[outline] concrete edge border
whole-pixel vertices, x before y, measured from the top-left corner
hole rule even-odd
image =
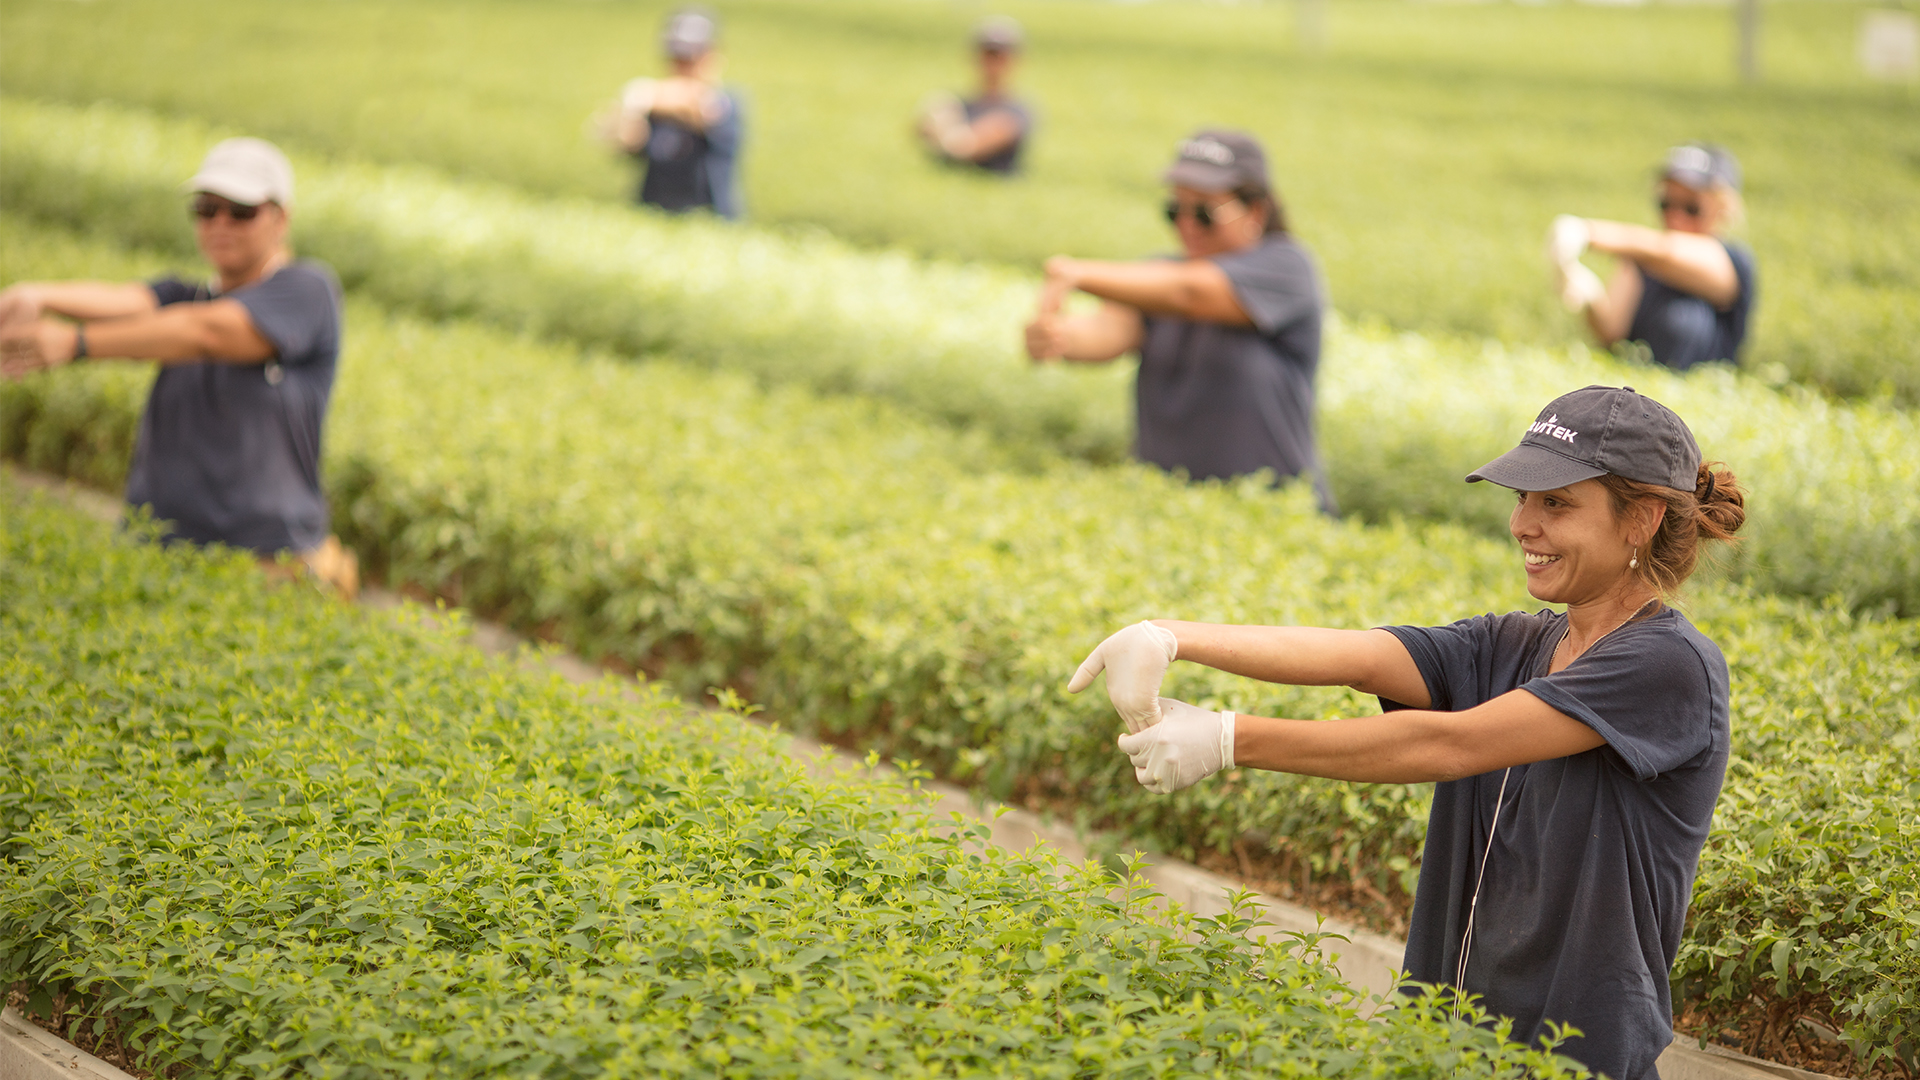
[[[135,1080],[130,1074],[80,1049],[63,1039],[33,1024],[10,1005],[0,1011],[0,1080],[52,1080],[77,1077],[89,1080]]]
[[[1305,907],[1255,892],[1254,901],[1266,926],[1253,932],[1330,933],[1346,940],[1323,940],[1319,947],[1345,979],[1368,994],[1390,995],[1396,985],[1406,943],[1317,913]],[[0,1017],[0,1080],[44,1080],[51,1077],[90,1076],[132,1080],[130,1075],[35,1026],[9,1006]],[[969,791],[945,782],[935,780],[924,785],[939,796],[932,813],[956,812],[989,825],[993,845],[1018,852],[1039,845],[1052,849],[1063,862],[1082,862],[1089,857],[1087,844],[1072,830],[1023,809],[977,803]],[[1682,1035],[1662,1053],[1657,1064],[1663,1080],[1841,1080],[1830,1076],[1743,1055],[1717,1046],[1700,1047]],[[1169,901],[1203,917],[1229,911],[1228,896],[1249,890],[1241,883],[1181,861],[1152,856],[1143,876]],[[60,497],[92,516],[115,521],[119,504],[98,492],[72,482],[22,469],[9,463],[0,466],[13,482]],[[827,774],[867,768],[859,755],[789,732],[789,751],[815,771]],[[491,655],[506,655],[526,644],[517,633],[495,624],[472,618],[474,646]],[[572,682],[593,682],[603,677],[605,671],[569,653],[547,652],[551,667]],[[371,588],[362,591],[361,605],[376,609],[396,608],[404,601],[392,592]]]

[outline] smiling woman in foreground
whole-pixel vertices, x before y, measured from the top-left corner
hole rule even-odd
[[[1118,741],[1150,791],[1172,793],[1226,768],[1256,768],[1362,782],[1437,782],[1405,960],[1411,978],[1480,995],[1490,1012],[1514,1018],[1513,1037],[1531,1041],[1557,1022],[1583,1031],[1559,1050],[1618,1080],[1654,1080],[1656,1058],[1672,1039],[1668,974],[1679,942],[1695,872],[1728,759],[1728,669],[1719,649],[1665,602],[1694,570],[1701,540],[1728,540],[1744,521],[1743,495],[1730,472],[1706,466],[1687,426],[1664,406],[1630,390],[1594,386],[1564,395],[1544,409],[1516,448],[1471,474],[1519,493],[1509,528],[1520,545],[1530,594],[1567,611],[1484,615],[1445,626],[1349,630],[1215,625],[1159,620],[1128,626],[1097,646],[1068,685],[1077,693],[1105,669],[1109,694],[1130,731]],[[1168,666],[1175,658],[1281,684],[1349,686],[1382,699],[1383,715],[1316,722],[1216,713],[1157,695]]]

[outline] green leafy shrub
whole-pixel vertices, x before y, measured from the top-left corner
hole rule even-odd
[[[1096,468],[1068,461],[1016,472],[995,440],[958,433],[877,401],[762,388],[739,376],[587,356],[465,324],[429,326],[356,301],[327,447],[336,526],[389,581],[415,584],[595,654],[644,668],[691,693],[731,683],[771,706],[784,720],[838,740],[916,759],[998,796],[1049,807],[1183,854],[1245,840],[1402,899],[1412,892],[1429,801],[1426,786],[1350,785],[1243,771],[1168,799],[1143,794],[1110,744],[1116,722],[1097,694],[1070,698],[1060,688],[1069,667],[1110,628],[1148,615],[1361,627],[1525,606],[1511,548],[1454,528],[1336,524],[1315,514],[1297,492],[1278,497],[1251,484],[1187,486],[1140,467]],[[1782,862],[1755,904],[1746,903],[1752,840],[1742,813],[1722,813],[1699,877],[1703,913],[1681,956],[1687,978],[1739,956],[1723,982],[1688,982],[1688,993],[1731,1003],[1774,1000],[1762,952],[1809,911],[1807,887],[1838,888],[1828,869],[1840,862],[1898,896],[1911,880],[1920,833],[1911,815],[1893,817],[1891,840],[1862,850],[1817,810],[1856,799],[1897,808],[1915,761],[1916,622],[1880,620],[1703,585],[1692,614],[1726,649],[1734,671],[1737,766],[1730,801],[1798,795],[1793,837],[1766,856]],[[1914,1018],[1890,989],[1920,980],[1911,952],[1861,953],[1857,941],[1902,941],[1898,910],[1876,902],[1845,911],[1846,934],[1800,937],[1799,967],[1813,976],[1862,1045],[1883,1045]],[[1372,711],[1374,703],[1345,691],[1279,688],[1179,666],[1169,688],[1180,697],[1255,713],[1314,717]],[[106,415],[143,376],[102,366],[0,386],[0,416],[31,411],[10,402],[54,393],[95,394],[95,415]],[[47,242],[49,267],[87,251]],[[1777,1000],[1820,1008],[1796,982]],[[1463,490],[1502,506],[1501,491]]]
[[[1897,1057],[1910,1074],[1920,1070],[1920,884],[1920,621],[1860,620],[1832,610],[1816,613],[1781,600],[1757,600],[1712,612],[1702,626],[1726,651],[1735,689],[1735,753],[1716,811],[1716,825],[1703,854],[1684,940],[1673,972],[1679,996],[1703,1003],[1707,1016],[1736,1016],[1764,1000],[1783,1024],[1807,1013],[1828,1016],[1864,1062]]]
[[[1516,1046],[1422,998],[1377,1015],[1300,940],[1249,945],[1246,919],[1159,914],[1142,886],[1115,891],[1107,873],[979,847],[974,830],[895,808],[909,793],[874,781],[816,781],[777,751],[774,736],[729,716],[690,711],[653,692],[633,702],[483,662],[442,629],[392,627],[297,588],[267,589],[246,558],[134,543],[42,501],[25,502],[0,479],[0,642],[10,660],[0,671],[0,981],[66,982],[118,1017],[146,1067],[217,1076],[1212,1076],[1287,1073],[1376,1077],[1585,1075],[1568,1061]]]
[[[1016,355],[1016,333],[1032,302],[1031,282],[1006,272],[862,253],[823,238],[790,238],[698,220],[665,220],[613,206],[536,200],[510,191],[452,183],[422,171],[302,162],[298,238],[303,250],[331,260],[347,282],[387,301],[441,315],[468,316],[633,354],[664,348],[685,359],[822,390],[883,396],[962,427],[986,430],[1030,466],[1062,452],[1102,462],[1125,457],[1132,425],[1124,372],[1035,367]],[[1920,613],[1920,501],[1885,498],[1884,492],[1920,489],[1920,416],[1882,403],[1837,404],[1803,390],[1778,390],[1720,369],[1681,375],[1576,349],[1560,353],[1335,326],[1321,378],[1320,436],[1341,505],[1367,519],[1455,520],[1504,536],[1506,507],[1459,484],[1465,473],[1510,446],[1541,405],[1569,389],[1595,382],[1636,385],[1687,417],[1710,456],[1728,461],[1755,492],[1735,571],[1761,588]],[[9,152],[0,163],[0,191],[13,209],[191,256],[172,176],[188,174],[216,133],[202,126],[106,108],[83,110],[5,99]]]
[[[1032,44],[1016,82],[1041,110],[1024,175],[1011,181],[932,165],[905,130],[923,93],[971,83],[965,40],[978,10],[870,0],[732,0],[724,5],[727,75],[749,95],[744,180],[753,219],[931,255],[1031,266],[1057,252],[1130,259],[1171,245],[1155,182],[1177,140],[1201,124],[1245,127],[1264,139],[1295,227],[1321,259],[1341,310],[1413,329],[1491,335],[1510,341],[1572,341],[1583,333],[1551,297],[1538,249],[1546,222],[1561,211],[1652,222],[1647,173],[1671,142],[1709,136],[1736,148],[1746,166],[1751,239],[1762,268],[1751,363],[1854,395],[1893,392],[1920,402],[1920,175],[1913,170],[1914,89],[1867,80],[1856,61],[1857,8],[1811,0],[1769,0],[1760,86],[1740,84],[1728,49],[1700,47],[1729,33],[1724,10],[1681,5],[1411,7],[1398,0],[1341,0],[1322,49],[1302,50],[1288,5],[1114,6],[1008,0],[997,8],[1024,21]],[[196,116],[344,158],[430,166],[543,194],[626,199],[632,167],[582,135],[582,121],[632,75],[661,70],[650,46],[670,0],[615,4],[338,0],[323,7],[111,0],[83,9],[51,0],[17,0],[0,9],[0,37],[17,44],[0,73],[5,91],[83,103],[106,100]]]

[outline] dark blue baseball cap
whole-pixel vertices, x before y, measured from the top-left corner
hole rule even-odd
[[[1701,452],[1685,422],[1663,405],[1627,387],[1616,388],[1594,385],[1563,395],[1550,403],[1524,432],[1519,445],[1467,476],[1468,483],[1486,480],[1520,491],[1548,491],[1608,474],[1640,482],[1692,492],[1697,486]]]
[[[1249,187],[1265,190],[1270,189],[1266,159],[1260,144],[1249,134],[1236,130],[1210,129],[1197,132],[1180,145],[1175,162],[1163,175],[1164,182],[1172,185],[1189,187],[1202,192],[1224,192]]]

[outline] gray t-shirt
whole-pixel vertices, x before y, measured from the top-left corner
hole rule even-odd
[[[1247,328],[1148,314],[1136,387],[1138,418],[1137,457],[1166,469],[1183,469],[1196,479],[1235,477],[1268,468],[1281,480],[1304,474],[1312,479],[1324,510],[1335,509],[1315,452],[1313,384],[1320,356],[1324,297],[1314,265],[1305,250],[1288,236],[1274,233],[1249,249],[1212,257],[1228,277],[1240,304],[1255,325]]]
[[[275,360],[247,365],[207,361],[162,366],[155,381],[141,421],[126,489],[127,504],[151,506],[154,518],[170,523],[170,536],[197,544],[219,542],[265,554],[314,549],[329,535],[329,510],[320,489],[321,435],[341,344],[341,301],[339,283],[326,264],[304,259],[285,266],[266,279],[226,295],[246,308],[257,330],[275,347]],[[208,286],[165,277],[150,285],[160,305],[215,299]]]
[[[1464,986],[1496,1014],[1514,1018],[1513,1038],[1525,1042],[1546,1034],[1545,1021],[1568,1023],[1585,1033],[1559,1050],[1616,1080],[1657,1080],[1655,1060],[1672,1040],[1669,974],[1682,934],[1691,888],[1729,757],[1729,674],[1721,651],[1678,612],[1669,608],[1618,629],[1558,673],[1546,673],[1566,625],[1566,616],[1549,611],[1482,616],[1441,627],[1387,627],[1407,648],[1426,682],[1435,711],[1464,711],[1519,687],[1602,735],[1604,745],[1576,755],[1514,767],[1508,777],[1477,906]],[[1488,846],[1502,770],[1436,785],[1404,964],[1413,980],[1453,985],[1477,873]]]

